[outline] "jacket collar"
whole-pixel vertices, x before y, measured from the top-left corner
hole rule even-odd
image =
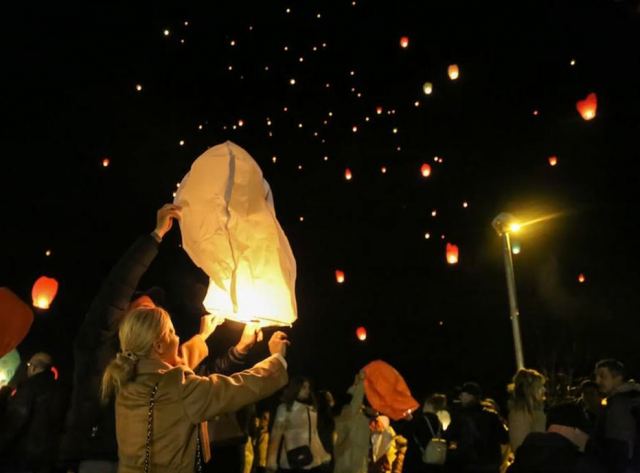
[[[167,363],[157,359],[153,358],[142,358],[138,361],[137,370],[137,374],[146,374],[163,373],[173,368],[173,366]]]

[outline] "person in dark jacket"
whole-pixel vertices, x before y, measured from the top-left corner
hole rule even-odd
[[[596,455],[611,473],[640,473],[640,385],[631,381],[625,381],[625,368],[622,362],[612,359],[606,359],[597,363],[595,368],[596,380],[601,392],[606,395],[605,405],[597,422],[595,438],[593,444]]]
[[[481,405],[482,393],[480,386],[473,382],[467,382],[462,387],[459,398],[462,406],[454,413],[451,424],[445,434],[445,438],[449,441],[449,453],[447,459],[447,465],[453,467],[453,471],[480,473],[498,473],[502,460],[502,446],[508,443],[508,433],[496,412],[486,409]]]
[[[414,412],[404,420],[397,423],[396,432],[407,439],[408,444],[407,453],[405,459],[405,471],[410,473],[435,472],[442,471],[441,466],[427,465],[422,460],[423,452],[433,437],[443,438],[443,427],[437,415],[433,412],[434,399],[442,395],[436,395],[427,397],[424,403],[421,411]]]
[[[0,420],[0,471],[45,473],[53,471],[56,460],[58,440],[63,425],[64,415],[64,400],[63,391],[58,386],[51,371],[52,361],[47,353],[35,353],[27,364],[27,379],[17,387],[14,393],[7,401],[4,414]]]

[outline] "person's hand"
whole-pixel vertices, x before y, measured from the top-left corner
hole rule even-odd
[[[173,220],[180,220],[182,215],[182,209],[180,206],[172,204],[166,204],[157,211],[157,224],[155,230],[156,234],[161,238],[171,229],[173,224]]]
[[[278,353],[285,357],[286,355],[287,348],[290,344],[290,342],[287,338],[287,336],[284,332],[276,331],[271,337],[268,344],[270,353],[273,355]]]
[[[224,318],[218,317],[208,314],[201,317],[200,322],[200,328],[199,333],[205,340],[214,332],[216,328],[224,322]]]
[[[236,350],[240,353],[246,355],[251,349],[255,344],[263,339],[263,334],[258,323],[247,323],[244,328],[240,339],[236,346]]]

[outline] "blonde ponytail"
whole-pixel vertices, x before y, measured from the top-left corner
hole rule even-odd
[[[149,357],[155,342],[165,335],[169,327],[170,318],[168,313],[160,307],[140,307],[132,310],[125,315],[119,328],[119,336],[121,352],[110,362],[104,372],[102,380],[101,395],[103,402],[107,402],[111,396],[116,395],[129,382],[135,379],[137,364],[140,358]]]

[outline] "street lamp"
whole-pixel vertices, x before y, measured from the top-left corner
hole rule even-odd
[[[519,321],[519,310],[517,305],[517,301],[510,235],[510,233],[518,232],[521,228],[521,224],[518,223],[512,215],[505,213],[501,213],[493,220],[492,225],[503,241],[503,253],[505,268],[512,328],[517,369],[524,368],[524,361]]]

